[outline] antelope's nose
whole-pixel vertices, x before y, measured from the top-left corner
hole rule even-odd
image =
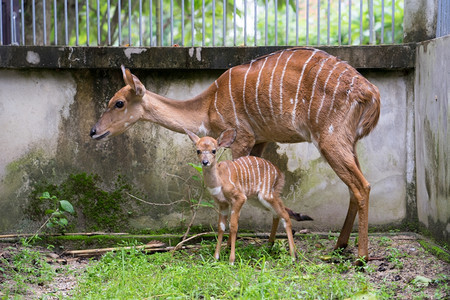
[[[96,134],[96,130],[94,126],[90,131],[90,136],[92,137]]]
[[[208,160],[202,160],[202,165],[206,166],[210,163],[209,162]]]

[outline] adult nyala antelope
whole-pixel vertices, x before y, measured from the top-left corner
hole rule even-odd
[[[200,138],[194,133],[188,130],[186,132],[194,144],[202,167],[205,184],[219,208],[219,215],[218,238],[214,258],[219,259],[221,245],[230,206],[231,206],[231,213],[229,226],[230,230],[229,243],[231,249],[229,260],[233,264],[235,260],[235,247],[240,211],[248,197],[257,196],[260,204],[273,213],[273,220],[271,233],[269,237],[269,244],[273,245],[280,218],[286,231],[291,255],[294,261],[296,256],[290,217],[298,221],[313,220],[309,216],[297,213],[285,207],[280,197],[284,184],[284,175],[272,164],[266,160],[252,156],[241,157],[231,161],[216,162],[216,152],[219,148],[231,146],[237,134],[233,128],[223,132],[217,140],[208,136]]]
[[[260,156],[268,142],[292,143],[303,142],[312,142],[343,182],[348,186],[350,194],[350,202],[346,218],[335,248],[346,248],[357,212],[359,217],[358,228],[359,237],[358,248],[358,256],[362,259],[368,259],[368,214],[370,185],[362,174],[356,153],[356,142],[370,133],[378,122],[380,111],[380,98],[378,89],[347,63],[322,51],[311,48],[290,48],[255,59],[248,63],[230,68],[201,94],[189,100],[179,101],[169,99],[146,90],[138,78],[122,66],[123,75],[126,86],[119,90],[110,100],[107,109],[90,132],[91,138],[100,139],[117,135],[123,132],[139,119],[154,122],[174,131],[183,133],[185,128],[190,131],[216,137],[226,129],[234,128],[237,134],[236,141],[231,145],[232,157],[236,158],[250,154]]]

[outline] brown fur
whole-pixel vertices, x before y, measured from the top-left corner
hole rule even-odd
[[[114,136],[123,132],[139,120],[150,121],[180,133],[185,128],[194,132],[216,137],[225,130],[232,128],[236,129],[236,140],[231,146],[233,158],[249,155],[261,155],[268,142],[296,143],[301,142],[313,142],[335,172],[350,189],[350,203],[346,219],[335,248],[342,248],[346,246],[356,215],[359,215],[358,231],[359,235],[358,254],[359,258],[368,258],[368,208],[370,186],[361,172],[355,149],[357,141],[371,132],[378,122],[380,111],[380,97],[378,89],[348,64],[322,51],[311,48],[298,47],[275,52],[252,61],[229,69],[201,94],[189,100],[177,101],[147,91],[140,81],[128,69],[122,68],[126,85],[112,97],[105,112],[91,131],[91,136],[96,139]]]

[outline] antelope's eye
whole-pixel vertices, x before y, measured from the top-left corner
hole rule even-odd
[[[201,151],[199,150],[197,150],[197,154],[201,154]]]
[[[212,154],[216,154],[216,150],[214,148],[212,151]]]
[[[118,101],[115,103],[115,107],[120,108],[122,108],[124,106],[124,102],[122,101]]]

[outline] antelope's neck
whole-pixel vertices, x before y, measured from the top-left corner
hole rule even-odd
[[[210,126],[208,113],[210,102],[209,93],[205,92],[194,98],[187,100],[175,100],[147,91],[147,92],[143,99],[144,103],[144,110],[143,119],[160,125],[173,131],[184,133],[184,128],[196,133],[207,134],[210,132]]]
[[[213,165],[207,168],[205,167],[202,168],[203,172],[204,181],[206,186],[210,191],[222,186],[222,183],[218,175],[218,171],[217,164],[213,164]]]

